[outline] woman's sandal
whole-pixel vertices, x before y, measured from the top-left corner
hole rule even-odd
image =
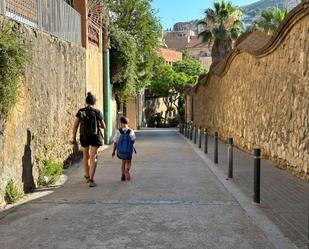
[[[86,181],[86,183],[89,183],[90,181],[90,177],[88,176],[89,177],[85,176],[84,177]]]

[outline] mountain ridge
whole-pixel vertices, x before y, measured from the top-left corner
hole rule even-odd
[[[283,10],[287,7],[293,8],[294,7],[299,3],[299,0],[291,0],[291,6],[287,6],[287,1],[285,0],[261,0],[254,2],[254,3],[239,7],[242,12],[243,12],[244,16],[243,20],[246,27],[250,25],[253,22],[259,17],[261,12],[266,9],[272,9],[276,7],[277,7]],[[197,23],[197,20],[193,20],[191,21],[183,22],[179,22],[174,24],[173,31],[176,31],[185,30],[189,27],[191,27]]]
[[[284,9],[287,7],[286,4],[286,0],[260,0],[258,1],[253,3],[245,6],[240,7],[240,9],[244,14],[243,23],[244,21],[245,26],[248,26],[258,18],[259,18],[260,14],[263,10],[270,9],[277,7],[283,10]]]

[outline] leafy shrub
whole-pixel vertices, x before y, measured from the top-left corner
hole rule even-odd
[[[23,193],[22,192],[17,186],[12,179],[7,183],[5,190],[5,199],[6,203],[11,204],[15,202],[22,197]]]
[[[21,77],[25,70],[27,59],[27,52],[24,44],[22,40],[18,34],[12,30],[12,28],[7,25],[5,25],[0,32],[0,115],[5,118],[11,109],[15,104],[17,100],[19,83]]]
[[[138,76],[137,71],[137,67],[138,53],[137,46],[135,38],[126,31],[116,26],[113,26],[110,37],[111,43],[111,81],[113,85],[114,90],[117,94],[120,101],[123,102],[128,102],[134,95],[136,88],[136,80]]]
[[[162,115],[158,113],[159,114],[154,114],[152,113],[147,120],[147,123],[148,127],[155,127],[159,128],[163,127],[163,119]]]
[[[43,164],[39,169],[38,185],[43,186],[45,186],[49,184],[53,184],[58,180],[60,176],[63,172],[63,164],[61,163],[54,162],[51,160],[44,160],[46,159],[42,160],[42,164]]]
[[[177,127],[178,125],[178,120],[175,118],[169,118],[168,121],[168,126],[171,127]]]

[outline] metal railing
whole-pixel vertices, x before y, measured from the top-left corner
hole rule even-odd
[[[1,13],[17,21],[31,26],[39,29],[45,32],[49,33],[66,41],[81,44],[81,18],[80,14],[69,5],[62,0],[0,0],[0,9]]]
[[[5,4],[4,0],[0,0],[0,12],[1,14],[4,13],[5,9]]]

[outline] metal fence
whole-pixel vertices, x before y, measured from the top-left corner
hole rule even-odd
[[[0,0],[0,9],[1,13],[17,21],[31,26],[70,42],[81,44],[81,18],[80,14],[69,5],[62,0]]]
[[[4,13],[5,9],[5,4],[4,0],[0,0],[0,13]]]

